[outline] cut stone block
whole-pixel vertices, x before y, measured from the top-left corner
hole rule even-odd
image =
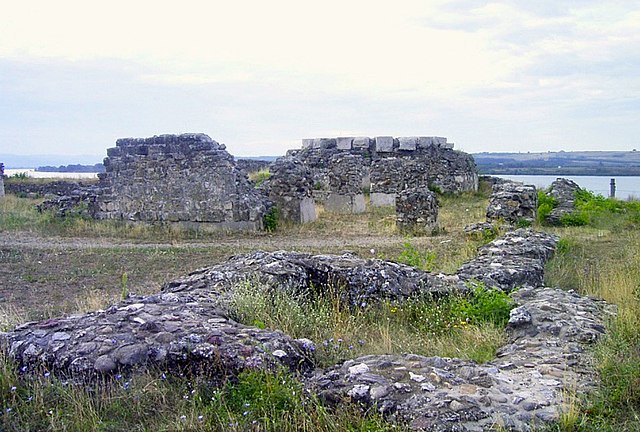
[[[449,149],[453,149],[454,147],[454,143],[445,143],[441,145],[442,148]]]
[[[376,207],[394,206],[397,194],[393,193],[379,193],[372,192],[370,195],[370,202],[371,206]]]
[[[353,214],[362,213],[366,210],[364,194],[352,195],[329,194],[325,203],[325,209],[331,212],[345,214]]]
[[[351,150],[352,148],[353,137],[337,137],[336,140],[337,149],[342,150]]]
[[[447,138],[445,137],[433,137],[434,143],[437,146],[441,147],[447,143]]]
[[[313,147],[314,139],[302,139],[302,149],[308,149]]]
[[[335,148],[336,146],[336,139],[334,138],[317,138],[313,140],[313,148],[316,149],[324,149]]]
[[[393,137],[389,136],[380,136],[375,138],[376,147],[376,151],[379,152],[392,152],[393,150],[393,145],[394,141]]]
[[[434,142],[433,137],[418,137],[417,147],[420,148],[428,148],[433,146]]]
[[[399,144],[399,150],[411,151],[415,151],[417,147],[417,143],[418,139],[417,137],[400,137],[398,138]]]
[[[371,139],[368,137],[355,137],[354,139],[353,137],[352,147],[355,149],[367,149],[369,148],[371,143]]]

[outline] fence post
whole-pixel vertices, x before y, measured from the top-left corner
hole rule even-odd
[[[615,178],[611,178],[610,183],[610,196],[611,198],[615,198],[616,190],[616,183]]]

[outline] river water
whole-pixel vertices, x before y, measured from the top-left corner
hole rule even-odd
[[[609,196],[609,187],[611,178],[615,178],[616,184],[616,197],[620,199],[626,199],[633,198],[640,199],[640,176],[620,176],[616,177],[600,176],[561,176],[574,181],[583,188],[606,197]],[[38,178],[66,178],[77,179],[96,178],[98,173],[75,173],[53,172],[39,172],[32,169],[5,169],[5,175],[10,176],[17,173],[26,173],[29,177]],[[532,184],[540,188],[546,188],[559,176],[539,175],[496,175],[496,177],[509,179],[527,184]]]
[[[613,177],[615,179],[616,187],[616,192],[615,196],[620,199],[629,199],[631,198],[640,199],[640,176],[561,176],[539,175],[495,175],[498,177],[535,185],[540,188],[546,188],[555,180],[559,177],[567,178],[574,181],[582,188],[607,197],[609,196],[610,182]]]

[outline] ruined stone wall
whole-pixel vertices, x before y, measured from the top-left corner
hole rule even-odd
[[[297,223],[308,223],[317,219],[315,203],[312,197],[313,177],[311,170],[298,159],[290,157],[283,157],[276,160],[270,167],[271,175],[260,187],[274,204],[277,208],[281,219]]]
[[[224,229],[261,229],[268,202],[267,198],[252,187],[244,172],[236,167],[233,158],[222,145],[203,134],[158,135],[150,138],[129,138],[117,140],[116,147],[108,149],[105,161],[106,173],[100,175],[101,192],[96,201],[92,210],[94,217],[101,219],[118,219],[155,222],[160,221],[191,223],[209,223]]]
[[[349,137],[304,139],[300,150],[289,151],[289,155],[294,156],[304,161],[314,172],[315,189],[330,191],[329,176],[330,169],[329,164],[330,159],[338,154],[348,153],[361,156],[365,172],[363,179],[363,187],[370,187],[372,205],[393,205],[396,194],[407,188],[416,187],[437,189],[446,193],[456,193],[466,191],[476,191],[478,187],[478,172],[472,157],[465,153],[453,150],[453,144],[443,137],[402,137],[380,136],[375,138],[363,137]]]

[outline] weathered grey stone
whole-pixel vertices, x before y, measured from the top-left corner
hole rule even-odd
[[[371,139],[368,137],[356,137],[353,139],[352,146],[354,149],[363,150],[367,150],[370,148],[371,144]]]
[[[314,139],[302,139],[302,149],[309,149],[313,147],[313,145]]]
[[[377,152],[392,152],[394,149],[394,141],[393,137],[389,136],[377,136],[379,137],[375,137],[375,141],[376,149]]]
[[[251,254],[235,256],[224,263],[199,270],[165,285],[163,289],[165,293],[176,293],[197,289],[206,289],[212,292],[221,293],[229,291],[239,282],[248,280],[282,289],[289,289],[295,292],[311,292],[333,286],[341,288],[341,295],[348,304],[358,306],[383,299],[402,300],[412,296],[427,294],[439,296],[459,289],[459,279],[455,276],[432,274],[406,265],[375,259],[362,259],[351,254],[337,255],[315,255],[282,251],[276,252],[256,252]]]
[[[575,206],[576,194],[582,190],[579,185],[571,180],[563,178],[557,178],[550,186],[546,194],[554,199],[557,205],[545,217],[545,223],[552,225],[560,225],[563,216],[573,213],[575,210]]]
[[[508,223],[515,224],[524,222],[531,223],[536,220],[537,204],[537,191],[534,185],[527,185],[517,182],[495,183],[487,211],[487,220],[492,221],[497,221],[501,220]]]
[[[370,192],[370,205],[374,207],[378,207],[391,206],[395,205],[395,202],[397,194],[396,193],[392,193]]]
[[[337,138],[336,139],[336,148],[340,150],[351,150],[352,147],[353,137],[339,137]]]
[[[134,371],[141,368],[152,367],[174,373],[189,373],[207,374],[221,381],[248,368],[273,368],[279,363],[294,370],[303,370],[310,367],[309,360],[313,350],[306,341],[296,341],[278,332],[258,329],[241,325],[227,318],[219,308],[216,292],[195,290],[140,297],[134,296],[103,311],[25,324],[8,333],[0,333],[0,344],[17,364],[35,372],[40,366],[77,379],[90,379],[100,374]],[[87,343],[96,343],[96,349],[87,350]],[[150,316],[154,317],[154,326],[147,325]],[[37,345],[39,349],[28,349]]]
[[[545,263],[553,254],[559,238],[553,235],[534,231],[527,229],[519,229],[508,233],[480,248],[476,257],[461,266],[457,273],[462,281],[480,281],[488,287],[494,287],[508,292],[517,287],[526,286],[541,286],[543,281]]]
[[[203,134],[158,135],[150,138],[130,138],[116,140],[116,151],[110,151],[104,162],[106,173],[101,177],[100,184],[102,191],[90,206],[91,213],[98,219],[119,219],[137,221],[195,223],[204,223],[212,227],[261,229],[264,215],[269,205],[267,198],[261,194],[249,183],[245,173],[236,167],[232,156],[226,152],[225,147]]]
[[[276,160],[270,167],[271,176],[261,184],[261,188],[277,208],[281,219],[298,223],[308,223],[317,219],[315,203],[312,197],[313,181],[313,172],[301,161],[293,157],[283,157]]]
[[[326,211],[343,214],[358,214],[366,211],[366,206],[364,196],[364,194],[346,195],[335,193],[329,193],[324,205]]]
[[[597,377],[590,351],[581,348],[585,344],[592,344],[603,335],[603,316],[610,308],[603,302],[561,290],[545,288],[527,288],[514,294],[514,299],[524,308],[531,311],[531,323],[507,328],[508,342],[499,351],[497,359],[482,365],[464,360],[414,355],[371,355],[348,361],[327,370],[317,371],[307,384],[309,390],[316,393],[329,404],[341,404],[347,398],[359,403],[367,410],[374,405],[390,421],[408,425],[411,429],[441,431],[487,431],[501,425],[515,431],[533,431],[537,427],[557,421],[573,392],[594,389]],[[566,364],[570,357],[576,361],[558,373],[547,365],[555,363]],[[563,331],[558,332],[555,324],[558,320],[563,323]],[[353,367],[366,370],[366,374],[353,373]],[[558,305],[552,312],[548,305]],[[375,388],[369,384],[373,379],[376,383]]]
[[[408,151],[415,151],[417,148],[418,141],[418,137],[400,137],[398,138],[399,144],[399,150]]]
[[[400,232],[417,235],[422,234],[431,233],[438,229],[438,204],[436,194],[428,190],[415,188],[402,190],[396,198],[395,204],[396,208],[396,224]]]

